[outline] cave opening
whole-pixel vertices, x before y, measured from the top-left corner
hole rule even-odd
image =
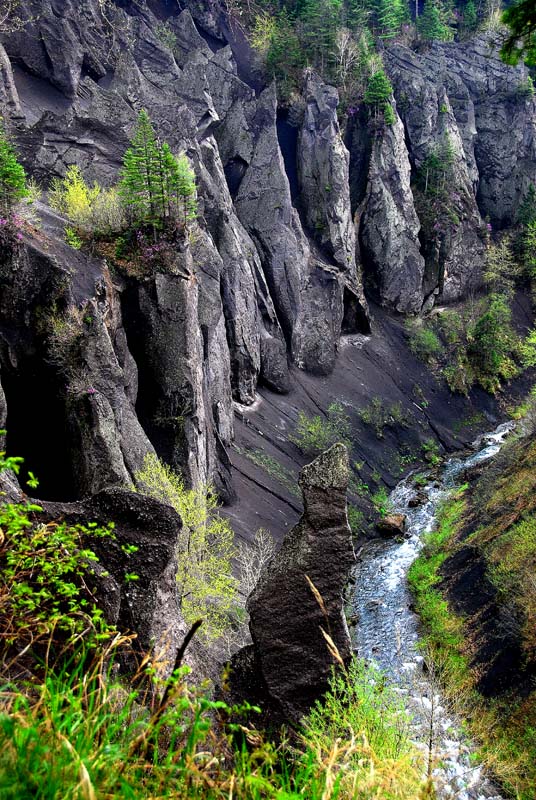
[[[355,293],[347,287],[344,287],[343,302],[343,318],[341,330],[343,334],[361,333],[362,334],[370,334],[371,330],[369,319],[366,312]]]
[[[69,501],[77,499],[73,474],[63,387],[60,380],[41,357],[35,355],[18,364],[16,369],[2,371],[2,384],[7,402],[6,443],[7,455],[25,458],[18,478],[24,489],[30,471],[40,480],[37,489],[27,491],[44,500]]]

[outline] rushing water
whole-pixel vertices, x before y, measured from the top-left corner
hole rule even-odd
[[[412,738],[429,754],[431,745],[435,781],[439,797],[451,800],[502,800],[500,793],[483,772],[482,768],[471,759],[471,744],[460,731],[460,721],[449,708],[434,678],[425,667],[424,660],[418,649],[419,633],[419,620],[411,610],[411,599],[406,580],[408,570],[422,546],[422,536],[435,527],[437,506],[457,484],[461,471],[495,456],[514,423],[504,423],[493,432],[480,437],[473,445],[473,453],[464,459],[454,458],[445,463],[440,480],[431,480],[422,490],[427,499],[422,505],[412,508],[407,504],[416,492],[410,477],[399,484],[390,496],[393,511],[405,514],[407,518],[407,538],[402,542],[375,540],[367,543],[359,553],[352,606],[357,623],[354,641],[359,655],[377,664],[389,677],[404,700],[412,718]]]

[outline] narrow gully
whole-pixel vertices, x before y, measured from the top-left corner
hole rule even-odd
[[[359,656],[376,665],[384,672],[402,697],[409,713],[412,739],[431,757],[437,794],[441,800],[504,800],[479,764],[475,764],[472,744],[462,732],[461,721],[451,709],[432,673],[427,668],[419,648],[420,624],[417,615],[411,610],[412,600],[407,584],[407,572],[424,544],[423,538],[436,524],[438,506],[460,482],[460,477],[464,470],[492,458],[500,449],[505,439],[514,427],[514,423],[508,422],[500,425],[495,431],[482,435],[473,443],[473,452],[463,459],[453,458],[446,462],[439,480],[431,478],[423,490],[428,500],[416,508],[409,507],[409,501],[415,493],[411,475],[403,481],[390,493],[392,512],[405,514],[407,519],[407,537],[403,542],[379,540],[368,541],[362,549],[355,570],[355,584],[350,605],[357,623],[354,635],[354,646]]]

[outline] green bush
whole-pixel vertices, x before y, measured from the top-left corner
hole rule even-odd
[[[303,452],[311,455],[320,453],[327,449],[336,442],[342,442],[349,447],[351,446],[350,438],[351,434],[350,421],[342,405],[334,401],[327,409],[327,419],[317,416],[310,417],[302,411],[299,412],[295,435],[289,437]]]
[[[211,486],[201,485],[193,489],[186,489],[181,478],[153,454],[147,454],[142,469],[135,474],[137,490],[173,507],[181,517],[183,524],[181,539],[179,546],[177,580],[181,609],[186,621],[192,623],[200,617],[204,619],[203,634],[209,641],[222,635],[229,624],[230,613],[237,600],[237,582],[232,576],[232,560],[236,554],[233,542],[234,534],[228,521],[217,513],[218,503],[216,494]]]
[[[433,330],[422,323],[416,323],[409,319],[406,323],[406,330],[409,340],[409,346],[412,353],[418,358],[429,364],[438,358],[443,353],[443,347],[437,335]]]
[[[18,161],[14,148],[7,135],[4,128],[2,117],[0,117],[0,216],[7,216],[12,210],[15,205],[27,195],[26,181],[26,177],[24,169]]]

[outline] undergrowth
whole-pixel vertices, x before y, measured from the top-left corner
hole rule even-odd
[[[520,674],[519,685],[526,681],[523,691],[497,691],[494,698],[484,697],[478,690],[481,671],[474,660],[475,649],[485,646],[485,640],[472,641],[470,620],[458,615],[447,601],[443,564],[462,547],[471,548],[473,563],[484,563],[485,576],[478,579],[479,583],[464,587],[465,593],[480,592],[480,584],[487,582],[495,589],[496,626],[509,625],[508,635],[513,635],[521,648],[522,656],[518,669],[528,676],[536,664],[536,448],[533,428],[504,446],[499,455],[487,465],[483,476],[470,488],[463,487],[444,504],[438,515],[439,527],[428,536],[424,549],[410,569],[409,580],[417,610],[424,624],[423,644],[428,656],[435,664],[448,696],[453,700],[468,723],[468,729],[479,745],[478,755],[500,780],[506,792],[517,800],[533,800],[536,783],[536,692]]]
[[[0,506],[0,794],[3,800],[95,800],[165,798],[196,800],[299,800],[415,800],[433,797],[422,755],[410,740],[408,718],[384,675],[356,660],[345,667],[335,649],[333,654],[335,665],[327,693],[289,740],[281,731],[276,744],[253,726],[258,709],[245,702],[237,706],[213,697],[209,684],[195,685],[182,660],[185,644],[177,656],[171,678],[163,679],[164,668],[151,653],[142,658],[132,647],[134,636],[122,634],[106,623],[91,587],[91,575],[104,573],[88,544],[93,536],[113,536],[113,526],[69,526],[61,521],[43,523],[41,510],[36,504],[3,502]],[[19,472],[21,461],[1,454],[0,468]]]

